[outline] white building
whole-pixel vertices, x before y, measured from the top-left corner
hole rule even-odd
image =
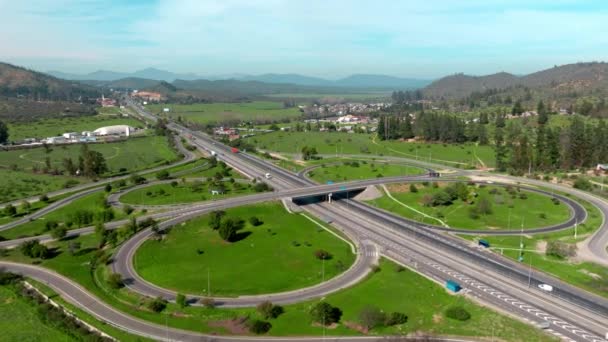
[[[123,135],[128,137],[135,130],[133,127],[126,125],[117,125],[113,126],[108,126],[99,128],[94,131],[95,135],[101,136],[114,135]]]
[[[79,135],[75,132],[65,132],[67,133],[63,133],[62,136],[66,139],[73,139],[77,137]]]

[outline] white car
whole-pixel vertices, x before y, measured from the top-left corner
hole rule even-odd
[[[553,291],[553,287],[551,285],[545,284],[540,284],[538,285],[539,289],[540,289],[544,291],[549,292]]]

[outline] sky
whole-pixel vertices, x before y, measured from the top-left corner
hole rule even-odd
[[[608,1],[560,0],[227,0],[31,0],[24,1],[0,0],[0,60],[43,71],[54,70],[77,73],[86,73],[101,69],[127,72],[152,67],[178,72],[190,72],[208,76],[242,74],[295,73],[336,79],[351,74],[368,73],[430,79],[460,72],[479,75],[502,71],[523,74],[564,64],[608,59]]]

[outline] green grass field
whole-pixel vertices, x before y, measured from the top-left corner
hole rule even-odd
[[[229,182],[224,182],[225,190],[224,194],[212,195],[211,190],[215,188],[207,182],[195,181],[189,181],[185,182],[179,181],[175,187],[170,184],[158,184],[132,191],[121,197],[121,202],[128,204],[149,205],[157,205],[187,203],[211,200],[217,200],[247,194],[255,193],[250,184],[232,184]]]
[[[179,116],[184,120],[204,124],[208,123],[232,121],[279,121],[285,119],[291,119],[299,117],[301,113],[298,108],[283,108],[282,102],[264,101],[252,101],[254,102],[236,103],[219,103],[203,104],[181,105],[170,104],[150,105],[147,108],[154,113],[162,113],[164,108],[170,108],[169,116],[176,118]]]
[[[13,289],[5,286],[0,286],[0,330],[2,333],[2,341],[10,342],[37,341],[77,341],[65,333],[46,324],[38,317],[37,309],[34,305],[27,302],[16,294]]]
[[[40,139],[55,136],[59,136],[67,132],[72,132],[93,131],[98,128],[106,126],[119,125],[129,125],[133,127],[145,128],[142,122],[132,118],[115,115],[111,115],[99,114],[101,115],[58,118],[40,120],[35,122],[8,124],[9,130],[9,139],[13,141],[19,141],[26,138],[36,138]]]
[[[461,237],[468,240],[485,239],[490,242],[492,250],[517,261],[520,254],[520,241],[524,243],[523,263],[531,265],[533,269],[540,270],[549,273],[566,282],[604,297],[608,297],[608,268],[594,263],[584,262],[575,258],[562,259],[544,254],[545,242],[558,240],[568,243],[577,243],[587,238],[596,231],[602,222],[602,216],[596,208],[587,202],[579,201],[588,212],[588,220],[577,226],[577,239],[574,238],[574,228],[563,231],[547,234],[517,236],[480,236],[462,235]]]
[[[320,183],[325,183],[329,181],[337,182],[381,177],[402,176],[420,174],[425,172],[422,169],[408,165],[392,164],[379,162],[365,161],[347,162],[341,165],[325,165],[312,171],[308,174],[310,178]]]
[[[390,99],[391,93],[383,91],[376,92],[352,93],[332,93],[334,94],[326,93],[283,93],[266,95],[267,97],[272,98],[278,98],[283,99],[287,98],[300,99],[314,99],[335,98],[339,99],[360,100],[372,100],[385,101]]]
[[[339,156],[350,155],[391,156],[402,157],[433,162],[458,167],[470,167],[476,165],[484,165],[490,167],[494,165],[494,152],[491,146],[477,146],[473,144],[465,144],[413,143],[394,141],[379,141],[371,134],[352,134],[340,132],[274,132],[247,138],[247,141],[253,143],[258,149],[294,154],[299,155],[304,146],[315,147],[320,154]]]
[[[327,250],[333,255],[332,259],[324,262],[325,272],[325,279],[329,279],[345,270],[351,265],[355,258],[347,244],[298,214],[288,214],[278,202],[235,208],[227,210],[227,216],[247,220],[252,216],[256,216],[265,223],[260,226],[254,227],[247,223],[246,228],[241,232],[242,240],[231,243],[224,242],[216,231],[208,227],[208,217],[197,218],[183,226],[175,227],[162,242],[153,240],[145,242],[135,254],[135,265],[138,272],[143,278],[157,285],[183,292],[205,294],[210,274],[211,294],[229,296],[269,293],[292,290],[316,284],[322,281],[323,262],[315,258],[314,252],[319,249]],[[200,255],[197,250],[204,251]]]
[[[366,305],[375,305],[386,311],[399,311],[408,315],[408,322],[400,326],[374,329],[370,334],[405,334],[420,331],[431,332],[436,334],[457,335],[476,337],[492,336],[507,341],[554,341],[548,335],[544,335],[542,331],[477,305],[459,296],[451,296],[440,286],[409,270],[397,271],[396,265],[388,261],[381,261],[379,272],[374,273],[357,285],[328,296],[326,300],[333,305],[340,307],[344,313],[342,321],[336,328],[326,329],[312,324],[308,315],[309,308],[314,301],[285,306],[285,313],[278,318],[270,321],[272,325],[270,335],[281,336],[297,336],[308,335],[315,336],[360,335],[361,333],[345,327],[344,322],[356,322],[361,308]],[[108,273],[106,268],[98,268],[95,274],[97,281],[92,276],[88,263],[95,251],[96,239],[92,234],[74,239],[82,244],[81,251],[72,256],[65,251],[68,241],[55,242],[50,245],[57,247],[58,255],[52,259],[43,260],[40,264],[73,279],[113,306],[126,313],[155,323],[183,329],[224,335],[230,333],[226,329],[213,324],[249,315],[251,319],[259,318],[259,314],[253,309],[208,309],[200,307],[179,308],[176,304],[170,303],[163,314],[156,314],[149,311],[141,304],[146,300],[124,288],[120,290],[111,290],[104,284],[103,275]],[[465,322],[454,321],[444,316],[444,310],[453,305],[460,305],[471,313],[472,318]],[[24,257],[16,250],[8,250],[8,256],[2,259],[31,263],[35,260]]]
[[[408,184],[395,184],[387,186],[393,197],[411,208],[407,208],[391,199],[386,194],[382,197],[368,202],[373,205],[409,218],[437,225],[442,225],[436,218],[443,221],[452,228],[479,229],[520,229],[522,224],[524,229],[532,229],[551,225],[566,221],[570,216],[569,208],[563,204],[554,204],[549,197],[523,190],[513,198],[506,192],[505,188],[496,186],[469,186],[469,190],[478,194],[473,203],[485,196],[491,203],[492,215],[480,215],[479,219],[474,219],[469,216],[469,208],[474,207],[474,203],[468,204],[459,199],[455,200],[450,206],[425,207],[421,202],[425,195],[432,195],[443,190],[447,184],[439,183],[439,188],[417,184],[418,193],[410,192]],[[519,194],[525,194],[528,199],[522,199]],[[491,195],[490,191],[498,191]],[[508,207],[512,204],[512,208]]]
[[[141,170],[166,163],[176,159],[176,153],[169,147],[166,137],[156,136],[146,136],[148,137],[132,138],[122,142],[110,143],[88,144],[89,149],[101,152],[104,156],[111,173],[117,173],[122,167],[130,172]],[[7,151],[0,152],[0,166],[6,168],[15,166],[20,170],[30,171],[35,164],[42,168],[45,164],[45,160],[48,156],[51,161],[51,167],[57,167],[61,170],[63,169],[62,160],[67,157],[72,158],[76,163],[82,147],[79,143],[75,145],[52,146],[49,154],[42,147],[30,149]]]
[[[46,193],[82,183],[86,182],[88,179],[66,176],[56,176],[41,174],[33,174],[29,172],[17,171],[13,171],[5,169],[0,169],[0,203],[16,200]]]
[[[71,221],[73,213],[78,210],[86,210],[92,212],[94,216],[104,210],[101,204],[101,199],[106,194],[102,192],[98,192],[78,199],[67,205],[49,213],[34,221],[28,222],[5,231],[0,232],[0,236],[6,239],[13,239],[21,237],[40,235],[46,232],[46,222],[50,221],[54,221],[58,223],[65,223]],[[112,209],[116,220],[122,219],[127,216],[120,210]],[[67,229],[74,229],[79,228],[76,224]]]

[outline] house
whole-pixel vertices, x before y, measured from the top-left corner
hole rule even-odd
[[[57,137],[49,137],[45,139],[45,142],[48,144],[60,144],[68,142],[64,136],[59,136]]]
[[[73,139],[79,136],[78,135],[76,132],[66,132],[68,133],[63,133],[62,136],[66,139]]]
[[[238,136],[238,132],[233,128],[229,128],[219,127],[214,130],[214,134],[217,135],[228,136],[237,134]]]
[[[596,173],[600,173],[602,172],[607,173],[608,171],[608,164],[597,164],[595,171]]]

